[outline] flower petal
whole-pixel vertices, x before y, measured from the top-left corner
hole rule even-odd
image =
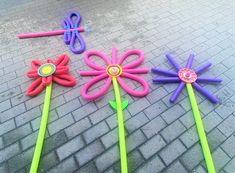
[[[33,60],[31,63],[32,68],[35,70],[37,70],[43,63],[41,61],[37,60]]]
[[[72,76],[71,76],[67,74],[62,74],[60,75],[53,75],[53,81],[54,81],[59,84],[63,86],[66,86],[71,87],[75,85],[76,83],[75,77],[74,79]]]
[[[56,69],[57,70],[53,73],[56,75],[67,73],[69,71],[68,67],[64,66],[57,66]]]
[[[128,58],[128,56],[133,55],[138,55],[138,59],[135,61],[123,66],[122,68],[124,69],[133,68],[141,64],[144,60],[142,51],[141,51],[137,49],[133,49],[133,50],[126,51],[120,58],[117,63],[117,64],[121,65],[122,64],[124,60]]]
[[[52,76],[43,76],[42,79],[42,83],[45,85],[49,85],[52,81]]]
[[[110,60],[102,53],[98,51],[92,50],[90,51],[85,52],[84,57],[84,59],[87,65],[96,70],[104,70],[105,68],[106,67],[102,67],[95,64],[88,58],[91,56],[97,56],[101,58],[103,61],[104,59],[105,64],[107,65],[111,64]]]
[[[102,96],[108,89],[111,84],[111,80],[112,81],[110,77],[109,78],[107,74],[102,74],[92,79],[84,85],[84,86],[81,91],[81,94],[84,99],[88,100],[88,101],[97,99],[97,98]],[[91,86],[97,82],[103,79],[104,79],[107,78],[106,82],[105,83],[98,92],[95,93],[91,95],[88,95],[88,91]]]
[[[149,88],[147,82],[143,79],[136,75],[134,75],[127,73],[123,72],[121,76],[117,78],[118,82],[123,89],[128,93],[133,96],[137,97],[141,97],[146,95],[148,92]],[[133,80],[139,83],[143,86],[143,90],[141,91],[135,91],[132,89],[127,86],[129,85],[126,85],[124,81],[121,78],[123,77],[128,78]]]
[[[38,72],[37,70],[32,70],[28,72],[27,71],[27,76],[30,78],[34,78],[39,77]]]
[[[67,65],[68,61],[69,61],[69,57],[65,54],[61,55],[55,60],[55,63],[54,61],[55,66],[63,66]]]
[[[41,92],[45,86],[42,82],[42,78],[41,77],[37,79],[33,82],[31,84],[28,88],[26,94],[29,96],[35,96]]]

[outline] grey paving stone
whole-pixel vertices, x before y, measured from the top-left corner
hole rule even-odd
[[[176,138],[186,130],[186,128],[178,121],[176,121],[174,122],[161,131],[160,133],[163,137],[167,143],[168,143],[175,139]]]
[[[148,122],[148,118],[146,116],[143,112],[141,112],[139,113],[125,122],[125,126],[128,132],[130,133],[139,128],[143,125]]]
[[[95,126],[94,126],[85,132],[84,131],[83,135],[85,139],[86,143],[89,143],[93,141],[103,135],[109,131],[109,129],[106,123],[104,122],[102,122],[100,123]]]
[[[184,143],[187,148],[189,148],[196,143],[199,139],[196,127],[194,126],[188,130],[182,135],[180,136],[180,140]]]
[[[231,135],[235,130],[233,127],[234,127],[235,123],[235,117],[232,115],[231,115],[221,123],[218,127],[219,130],[227,137]]]
[[[126,140],[127,152],[130,152],[131,151],[146,141],[146,137],[144,135],[141,130],[138,130],[136,131],[129,136],[128,136]]]
[[[69,115],[64,116],[57,120],[53,122],[48,125],[48,129],[51,136],[52,135],[65,128],[74,123],[74,122],[73,118],[71,114],[67,114]]]
[[[234,171],[235,163],[235,158],[233,158],[225,167],[224,169],[226,172],[227,173],[233,172]]]
[[[225,153],[224,152],[224,151],[219,148],[216,148],[218,149],[214,152],[213,153],[212,155],[214,163],[216,170],[216,172],[219,172],[230,160],[229,156]]]
[[[183,145],[179,140],[176,140],[174,141],[166,147],[160,152],[160,156],[164,162],[165,162],[167,166],[168,165],[171,163],[177,158],[184,152],[186,151],[186,149]]]
[[[85,118],[81,120],[72,125],[71,125],[65,129],[65,132],[68,138],[70,138],[70,139],[80,134],[84,131],[91,127],[91,124],[89,120],[87,119],[89,118]]]
[[[87,104],[84,106],[76,110],[72,113],[76,121],[79,121],[81,119],[94,112],[98,109],[97,108],[94,103],[91,103]]]
[[[182,124],[187,128],[188,128],[192,127],[195,123],[195,121],[193,115],[191,111],[189,111],[186,113],[181,117],[179,118],[181,119],[179,119]]]
[[[81,104],[78,99],[73,99],[75,100],[72,100],[59,107],[56,108],[57,112],[60,117],[65,115],[75,110],[81,106]]]
[[[160,150],[165,146],[166,146],[166,143],[165,142],[160,135],[157,135],[155,136],[149,140],[139,148],[140,151],[144,157],[146,159],[150,158],[152,156]]]
[[[11,106],[10,100],[7,100],[0,103],[0,112],[2,112],[12,107]]]
[[[77,165],[73,157],[71,157],[63,161],[59,164],[48,171],[46,172],[50,173],[54,173],[63,172],[70,173],[74,172],[77,168]]]
[[[159,116],[155,118],[141,128],[146,136],[149,138],[154,135],[156,134],[167,125],[163,119]]]
[[[32,146],[36,144],[37,137],[38,135],[38,131],[37,131],[33,133],[32,133],[24,138],[20,140],[21,145],[23,150],[25,150]]]
[[[22,114],[21,114],[15,118],[16,121],[16,125],[19,126],[20,126],[32,120],[41,115],[41,112],[39,107],[35,107],[37,108],[31,109],[31,110],[26,112]]]
[[[89,117],[92,123],[92,124],[96,124],[101,121],[108,117],[114,113],[112,109],[111,109],[109,105],[106,106],[102,108],[101,108],[93,113],[90,114]]]
[[[76,173],[93,173],[98,172],[94,163],[92,162],[90,163],[89,163],[84,166],[76,171]]]
[[[15,143],[1,150],[0,151],[0,155],[1,155],[0,159],[0,163],[1,163],[7,160],[13,156],[19,153],[20,151],[19,144],[17,143]]]
[[[47,170],[48,170],[54,166],[59,163],[58,159],[55,152],[53,152],[55,151],[51,152],[40,159],[40,161],[38,169],[39,172],[47,172]]]
[[[235,103],[230,100],[226,100],[228,101],[223,102],[219,107],[215,109],[215,113],[216,112],[224,119],[226,118],[234,112],[235,104]]]
[[[66,143],[57,149],[56,152],[59,158],[59,160],[62,160],[79,150],[84,146],[84,143],[81,137],[82,136],[79,136]]]
[[[146,98],[142,98],[138,100],[132,104],[130,104],[127,108],[131,115],[134,115],[140,112],[150,105],[150,104]]]
[[[206,132],[208,132],[218,125],[222,120],[222,118],[215,112],[211,112],[207,115],[205,115],[207,116],[203,118],[203,123],[205,131]]]
[[[183,115],[185,112],[179,105],[174,105],[174,106],[168,109],[168,110],[161,114],[161,117],[169,124]]]
[[[151,92],[151,94],[147,95],[147,99],[148,99],[150,103],[154,103],[160,100],[165,97],[168,93],[163,87],[159,87],[161,88],[156,89]]]
[[[4,146],[2,137],[0,137],[0,148],[1,150]]]
[[[187,171],[179,161],[175,161],[172,165],[168,166],[170,167],[168,168],[163,172],[168,173],[187,173]]]
[[[2,135],[6,133],[15,128],[15,124],[14,119],[10,119],[12,120],[9,120],[1,124],[0,125],[0,135]]]
[[[0,172],[3,173],[8,173],[9,171],[7,165],[8,164],[2,164],[0,167]]]
[[[150,162],[144,163],[146,164],[135,172],[140,173],[144,173],[146,172],[151,173],[155,173],[159,172],[164,169],[165,166],[164,165],[161,160],[160,160],[158,156],[155,157],[149,161]]]
[[[82,166],[83,165],[91,160],[104,151],[104,149],[102,145],[99,141],[96,141],[90,144],[80,151],[75,155],[77,160],[78,160],[79,164],[80,165]]]
[[[149,119],[152,119],[164,112],[167,108],[167,107],[161,100],[157,102],[152,104],[152,105],[145,109],[144,112]]]
[[[17,141],[24,137],[28,135],[32,132],[32,130],[30,126],[30,124],[24,124],[26,125],[17,128],[3,135],[4,144],[7,145]]]
[[[106,149],[107,148],[108,148],[114,144],[118,142],[118,129],[116,128],[112,130],[106,134],[102,137],[101,136],[101,140],[102,142]]]
[[[211,150],[212,151],[218,147],[220,145],[226,140],[226,137],[216,128],[214,129],[207,135],[207,139]]]
[[[191,170],[203,160],[203,156],[201,148],[202,147],[198,144],[195,145],[186,152],[181,158],[181,160],[183,164],[187,169],[187,170]]]
[[[235,146],[233,145],[235,140],[235,135],[234,134],[230,136],[221,146],[221,147],[226,153],[228,155],[232,158],[235,156]]]

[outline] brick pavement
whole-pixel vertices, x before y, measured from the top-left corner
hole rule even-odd
[[[164,68],[171,68],[163,55],[164,51],[169,51],[182,66],[190,52],[194,52],[196,56],[194,67],[209,61],[214,65],[204,74],[224,79],[223,84],[218,86],[204,85],[220,99],[221,104],[213,105],[198,93],[197,96],[217,172],[226,173],[232,173],[235,169],[235,154],[234,150],[235,134],[235,60],[235,2],[231,0],[226,1],[212,0],[203,1],[183,0],[152,0],[140,1],[112,0],[106,1],[76,0],[20,0],[0,0],[0,7],[0,135],[0,173],[22,173],[28,172],[30,166],[40,121],[44,92],[34,98],[25,97],[26,88],[31,81],[24,75],[30,68],[31,59],[44,59],[48,57],[55,58],[58,54],[67,53],[71,59],[69,65],[79,84],[72,88],[66,88],[54,85],[51,110],[39,172],[60,173],[67,173],[72,172],[85,173],[103,172],[107,173],[120,172],[119,163],[116,116],[108,105],[108,100],[114,98],[111,88],[102,100],[91,103],[84,101],[80,94],[81,86],[90,79],[78,77],[77,69],[87,69],[82,59],[82,55],[73,55],[64,44],[61,36],[23,40],[16,39],[15,34],[25,32],[50,30],[60,28],[60,22],[68,11],[78,10],[83,18],[82,25],[91,25],[93,32],[81,34],[87,43],[87,49],[97,49],[110,55],[112,46],[117,46],[119,54],[130,48],[139,48],[144,52],[145,60],[143,66],[150,67],[156,66]],[[151,91],[147,97],[139,99],[134,98],[122,92],[122,97],[129,99],[130,103],[125,113],[127,144],[129,167],[130,172],[142,173],[143,172],[154,173],[158,172],[175,173],[193,172],[202,173],[206,171],[200,146],[186,92],[184,91],[175,104],[171,104],[168,100],[176,85],[172,84],[164,85],[155,85],[151,83],[151,73],[142,77],[149,81]],[[134,88],[139,88],[135,83],[128,83]]]

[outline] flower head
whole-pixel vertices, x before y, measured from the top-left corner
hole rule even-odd
[[[144,61],[143,54],[140,50],[135,49],[127,51],[117,60],[116,55],[117,50],[114,47],[112,50],[112,61],[108,58],[102,53],[98,51],[87,51],[84,55],[84,59],[87,65],[95,70],[96,71],[81,71],[80,74],[82,76],[96,76],[96,77],[92,79],[83,86],[81,94],[87,100],[94,100],[102,96],[107,90],[111,84],[112,80],[114,76],[117,80],[119,84],[125,91],[133,96],[140,96],[138,97],[145,96],[148,92],[148,85],[145,80],[134,74],[148,73],[146,72],[150,71],[146,68],[142,68],[136,69],[134,68],[138,66]],[[143,90],[141,91],[136,91],[128,87],[128,85],[124,82],[122,78],[126,78],[131,79],[139,83],[143,86]],[[91,95],[88,94],[88,89],[94,84],[104,79],[107,79],[104,84],[99,91]],[[105,63],[104,67],[95,64],[88,58],[91,56],[97,56],[102,59]],[[136,55],[138,56],[138,60],[122,66],[123,61],[130,55]]]
[[[181,68],[169,54],[165,54],[167,58],[171,64],[176,70],[178,72],[164,70],[156,68],[152,68],[152,72],[168,76],[170,77],[156,78],[154,78],[153,81],[155,83],[170,83],[175,82],[180,83],[172,95],[170,99],[170,102],[174,102],[177,98],[180,93],[185,86],[186,83],[190,83],[193,87],[203,95],[207,97],[211,102],[216,103],[218,102],[218,99],[206,90],[199,85],[198,82],[217,83],[219,83],[223,81],[221,79],[211,78],[199,77],[198,75],[203,71],[211,66],[211,63],[205,64],[196,69],[195,70],[191,69],[194,56],[192,53],[189,57],[188,61],[185,67]]]
[[[41,92],[44,88],[44,87],[48,85],[53,81],[61,85],[66,86],[74,86],[76,83],[75,79],[67,74],[69,70],[66,66],[69,60],[68,56],[66,55],[61,55],[54,61],[50,60],[52,59],[47,59],[46,63],[44,63],[38,60],[33,60],[31,64],[33,70],[32,70],[26,73],[29,78],[33,78],[37,79],[35,81],[31,83],[27,90],[27,95],[30,96],[35,96]]]

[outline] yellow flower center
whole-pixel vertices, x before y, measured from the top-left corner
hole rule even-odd
[[[50,63],[46,63],[46,64],[41,65],[38,70],[38,74],[41,76],[48,76],[52,75],[55,71],[56,69],[55,65]]]
[[[117,77],[121,75],[122,73],[122,67],[116,64],[111,64],[113,65],[109,65],[106,69],[106,73],[110,76],[113,77]]]

